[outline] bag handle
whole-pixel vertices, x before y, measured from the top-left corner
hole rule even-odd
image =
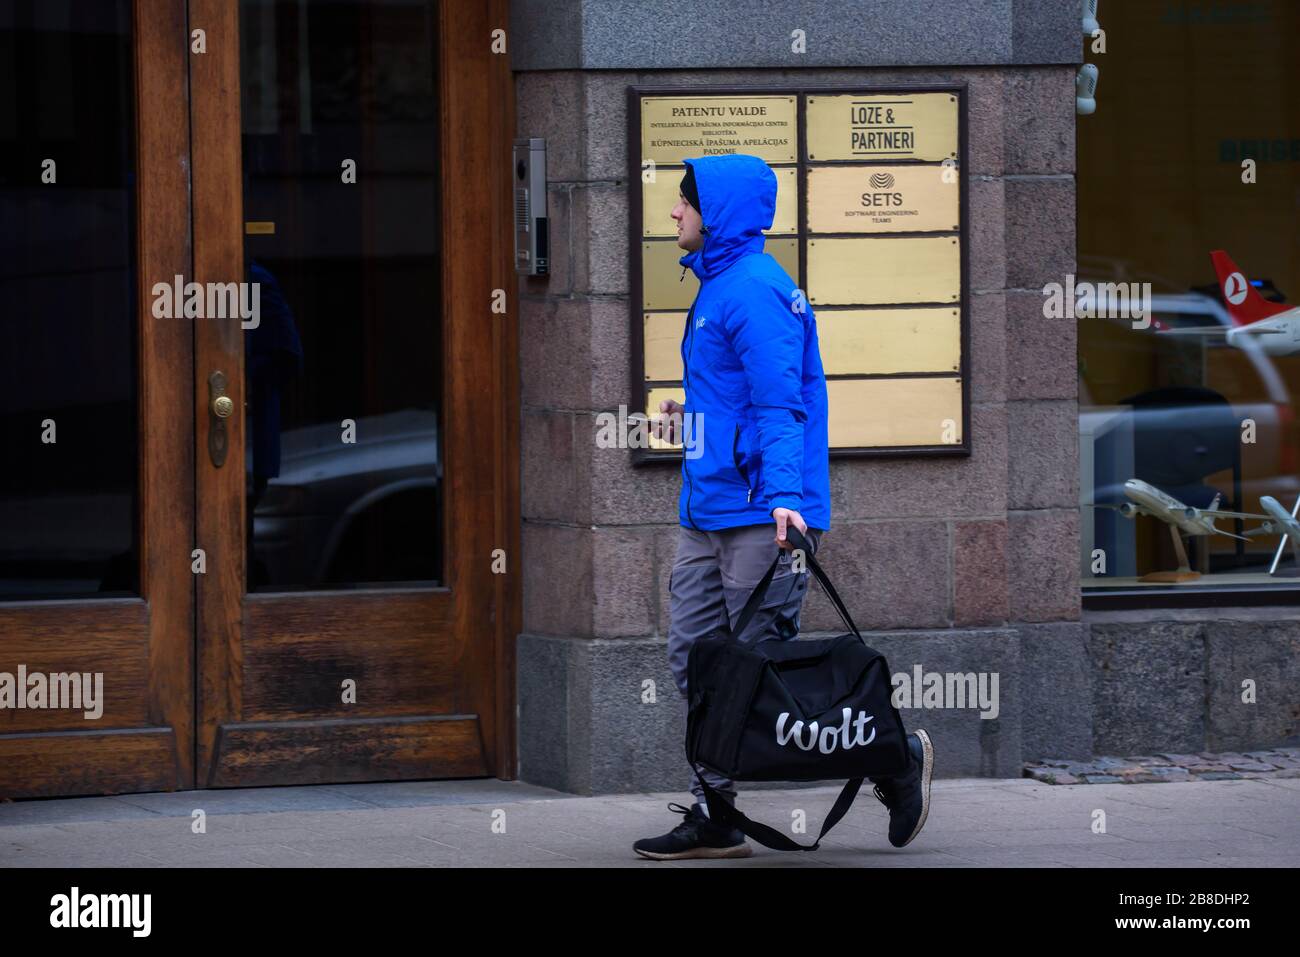
[[[865,779],[860,777],[846,783],[825,820],[813,845],[803,845],[773,828],[750,819],[723,798],[704,779],[698,768],[695,768],[697,777],[704,791],[710,820],[724,827],[734,827],[761,844],[773,850],[792,851],[815,851],[829,832],[844,816],[852,806]]]
[[[802,551],[809,567],[817,579],[844,623],[857,638],[863,640],[843,601],[826,574],[814,557],[811,545],[797,527],[790,524],[787,528],[787,539]],[[775,574],[781,556],[780,551],[749,597],[739,616],[735,627],[730,631],[733,637],[738,638],[755,615]]]

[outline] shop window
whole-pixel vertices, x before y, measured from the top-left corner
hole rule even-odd
[[[1191,15],[1202,3],[1113,4],[1106,10],[1107,53],[1084,52],[1101,70],[1097,112],[1078,120],[1078,291],[1103,294],[1094,314],[1077,317],[1080,439],[1081,575],[1086,594],[1135,593],[1137,602],[1210,591],[1283,592],[1297,588],[1300,544],[1300,439],[1295,411],[1300,385],[1300,107],[1294,93],[1300,74],[1289,39],[1300,33],[1300,5],[1277,0],[1221,6],[1226,18]]]

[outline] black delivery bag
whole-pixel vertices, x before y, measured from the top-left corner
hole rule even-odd
[[[737,640],[757,610],[779,564],[775,559],[749,598],[732,631],[724,625],[692,645],[688,657],[687,758],[697,770],[702,766],[735,781],[848,781],[812,845],[801,845],[778,831],[748,819],[702,780],[711,820],[720,825],[734,827],[768,847],[780,850],[813,850],[851,806],[865,778],[895,775],[907,769],[909,759],[903,722],[891,699],[891,674],[884,656],[864,642],[841,599],[799,531],[791,526],[786,534],[822,587],[851,633],[818,640],[766,640],[748,643]]]

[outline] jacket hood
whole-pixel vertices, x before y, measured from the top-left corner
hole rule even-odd
[[[775,175],[763,160],[752,155],[734,154],[683,160],[685,164],[693,168],[701,205],[701,215],[705,230],[703,247],[680,257],[679,264],[690,268],[701,281],[718,274],[742,256],[763,251],[765,239],[762,232],[771,228],[774,218],[777,183]]]

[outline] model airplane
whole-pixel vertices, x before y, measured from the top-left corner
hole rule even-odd
[[[1285,545],[1290,542],[1296,561],[1296,567],[1285,573],[1292,576],[1300,573],[1300,522],[1296,517],[1300,510],[1300,498],[1297,499],[1296,506],[1289,514],[1277,500],[1270,496],[1260,496],[1260,503],[1264,510],[1269,513],[1270,519],[1260,526],[1247,530],[1246,537],[1251,538],[1277,534],[1282,537],[1270,568],[1270,574],[1279,575],[1277,568]]]
[[[1228,344],[1240,348],[1256,348],[1270,356],[1285,356],[1300,353],[1300,308],[1266,301],[1224,250],[1214,250],[1211,255],[1223,297],[1233,324],[1229,327],[1217,326],[1162,329],[1160,334],[1170,336],[1224,336]]]
[[[1088,507],[1117,509],[1126,519],[1146,515],[1167,523],[1179,562],[1178,570],[1155,572],[1142,576],[1140,580],[1152,582],[1178,582],[1199,578],[1200,573],[1191,570],[1181,535],[1192,537],[1220,535],[1238,539],[1249,540],[1246,536],[1239,535],[1216,528],[1215,521],[1221,518],[1234,518],[1267,521],[1269,516],[1219,510],[1218,505],[1222,496],[1218,492],[1207,509],[1190,507],[1146,482],[1135,478],[1124,482],[1124,494],[1130,501],[1117,505],[1099,504]]]

